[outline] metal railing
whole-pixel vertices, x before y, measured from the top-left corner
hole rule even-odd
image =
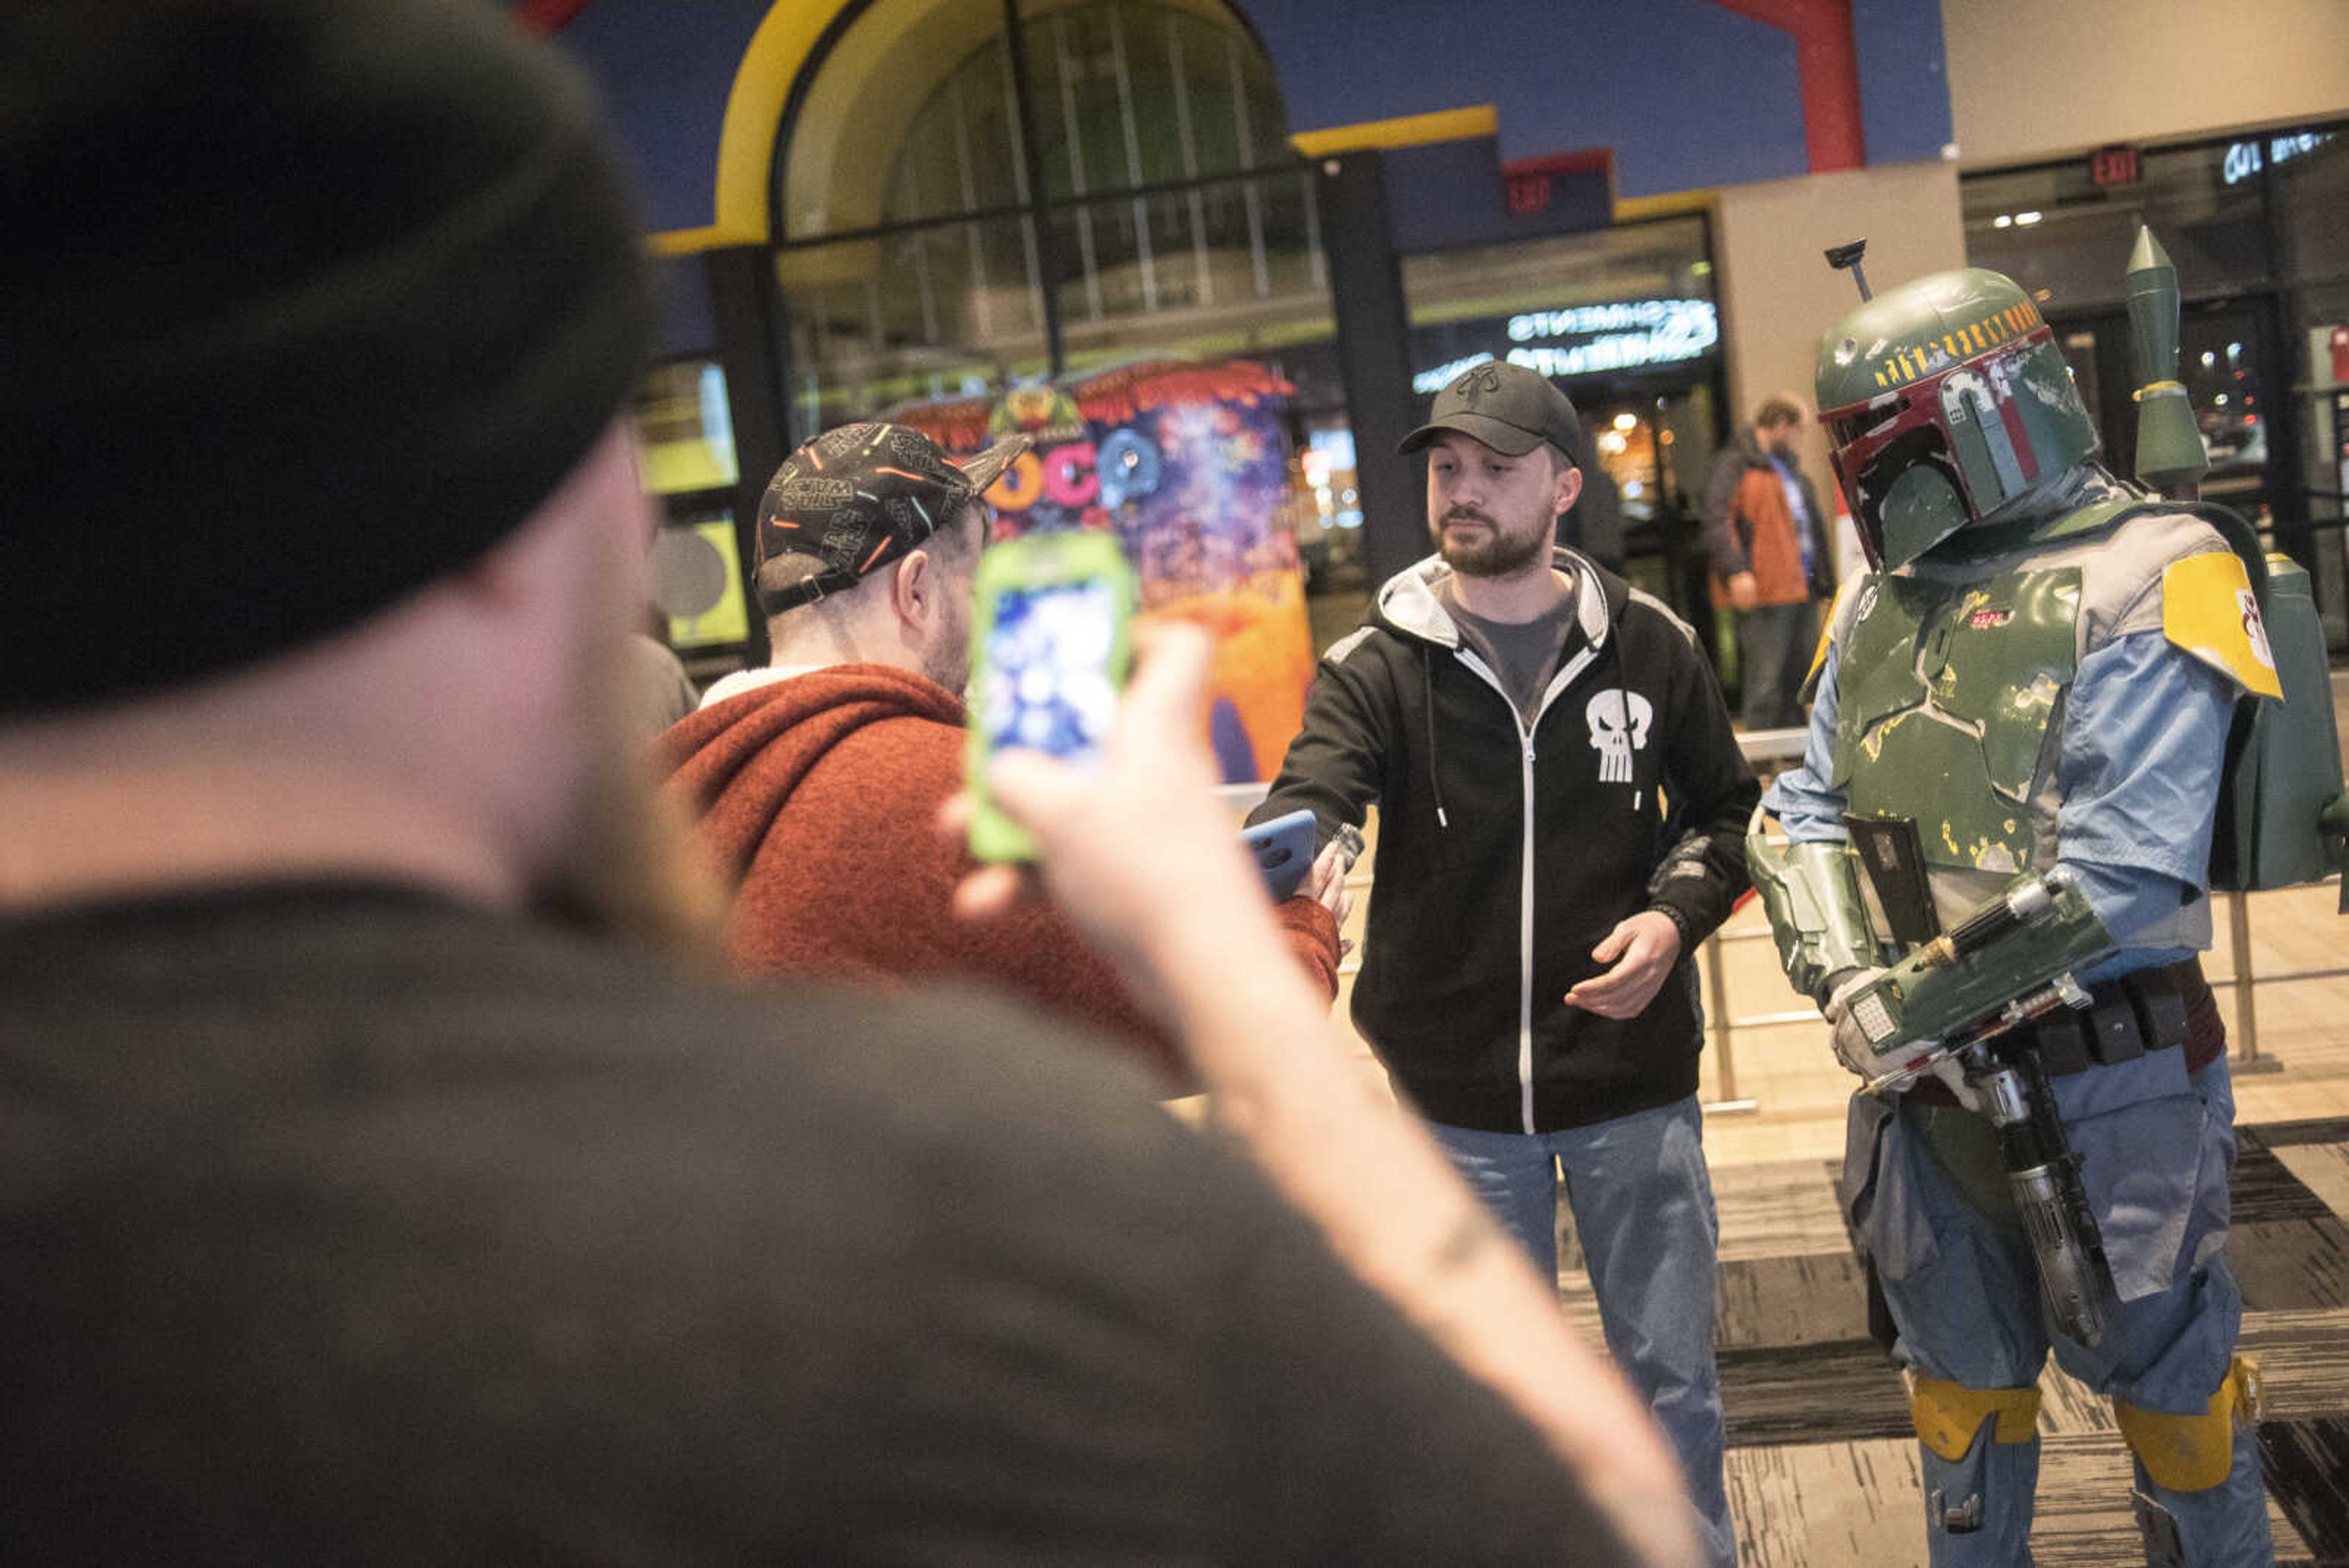
[[[1714,1064],[1715,1095],[1702,1103],[1707,1115],[1750,1115],[1762,1108],[1759,1099],[1739,1095],[1736,1032],[1817,1021],[1819,1013],[1811,1006],[1742,1015],[1732,1012],[1725,952],[1727,943],[1772,940],[1767,926],[1736,930],[1717,930],[1700,946],[1699,962],[1703,978],[1705,1026]],[[2255,972],[2249,896],[2231,892],[2220,895],[2227,903],[2230,941],[2230,973],[2209,977],[2212,988],[2231,988],[2236,995],[2229,1068],[2237,1075],[2282,1071],[2283,1063],[2261,1052],[2256,1007],[2257,985],[2349,977],[2349,965],[2291,969],[2267,973]],[[1739,733],[1739,743],[1749,763],[1788,764],[1800,758],[1807,732],[1794,728]],[[1268,786],[1259,784],[1220,786],[1218,793],[1237,814],[1262,801]],[[1372,885],[1367,858],[1345,880],[1360,899]],[[1351,975],[1360,970],[1359,953],[1341,961],[1340,974]]]

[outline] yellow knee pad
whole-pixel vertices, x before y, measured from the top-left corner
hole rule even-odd
[[[2168,1490],[2192,1492],[2212,1489],[2225,1482],[2231,1469],[2234,1431],[2238,1423],[2256,1422],[2260,1415],[2260,1375],[2257,1360],[2239,1354],[2231,1359],[2227,1374],[2200,1414],[2177,1415],[2145,1410],[2116,1397],[2115,1413],[2125,1440],[2155,1484]]]
[[[2041,1398],[2037,1386],[1973,1389],[1951,1381],[1912,1374],[1910,1388],[1910,1414],[1920,1442],[1941,1459],[1953,1462],[1963,1459],[1985,1420],[1996,1417],[1994,1442],[2019,1445],[2034,1439]]]

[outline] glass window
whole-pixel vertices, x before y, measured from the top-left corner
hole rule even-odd
[[[873,415],[905,401],[961,395],[982,396],[1044,369],[1046,358],[1031,221],[1001,217],[928,225],[867,239],[792,248],[777,253],[776,268],[784,305],[791,429],[794,442],[831,425]]]
[[[2271,171],[2282,237],[2285,275],[2303,280],[2349,279],[2349,125],[2329,130],[2300,132],[2249,143]]]
[[[1022,10],[1022,32],[1045,198],[1051,201],[1292,162],[1277,84],[1260,53],[1236,26],[1196,11],[1129,0],[1058,7],[1029,1]]]
[[[1692,411],[1684,397],[1657,397],[1664,386],[1677,390],[1706,384],[1719,358],[1719,327],[1702,219],[1687,218],[1499,246],[1404,258],[1403,274],[1417,392],[1429,400],[1464,367],[1485,358],[1507,358],[1560,379],[1590,425],[1594,457],[1618,481],[1627,522],[1644,522],[1692,489],[1682,476],[1710,456],[1710,398]]]
[[[2349,531],[2343,524],[2349,513],[2349,281],[2312,287],[2302,296],[2298,334],[2306,349],[2307,390],[2294,399],[2291,417],[2296,421],[2302,454],[2302,497],[2304,513],[2315,530],[2311,545],[2317,568],[2315,589],[2329,646],[2337,656],[2349,648]]]
[[[1361,610],[1360,512],[1311,171],[1290,150],[1277,83],[1257,44],[1216,0],[1019,0],[1016,70],[1001,0],[869,0],[796,103],[777,162],[782,348],[792,441],[846,421],[918,410],[925,425],[981,431],[1010,391],[1150,357],[1255,359],[1298,389],[1285,402],[1288,484],[1277,532],[1295,535],[1317,605],[1334,591],[1355,598],[1313,624],[1350,625]]]
[[[1059,300],[1071,364],[1078,366],[1102,356],[1132,357],[1136,317],[1147,316],[1150,351],[1203,356],[1258,355],[1270,348],[1330,335],[1330,327],[1325,269],[1309,173],[1298,171],[1140,196],[1079,203],[1052,213],[1053,252],[1060,263]]]
[[[1026,199],[1008,52],[1003,46],[1003,0],[872,0],[854,8],[855,20],[829,46],[821,67],[793,85],[773,161],[775,230],[785,244],[866,232],[889,224],[1001,210]]]
[[[1970,178],[1961,187],[1969,261],[2010,275],[2050,313],[2126,301],[2125,268],[2140,224],[2149,225],[2178,266],[2181,289],[2189,296],[2262,282],[2270,271],[2261,184],[2229,160],[2224,144],[2146,152],[2141,159],[2144,179],[2133,187],[2095,187],[2085,157],[2064,164]]]
[[[1420,392],[1431,396],[1449,378],[1438,372],[1485,354],[1537,365],[1560,377],[1676,366],[1718,355],[1718,325],[1703,219],[1690,217],[1557,237],[1402,258],[1402,276]]]
[[[2262,360],[2256,316],[2247,309],[2188,312],[2181,323],[2178,376],[2187,388],[2211,467],[2200,483],[2202,496],[2230,506],[2265,528],[2273,524],[2269,431],[2273,411],[2270,391],[2272,381]],[[2134,464],[2134,440],[2128,460]]]
[[[738,480],[737,458],[724,373],[715,360],[690,358],[653,368],[638,387],[635,412],[645,489],[655,495],[685,494],[732,486]]]
[[[1015,206],[1023,197],[1006,55],[1000,37],[989,41],[949,76],[912,119],[905,132],[892,179],[886,217],[892,223],[906,223]]]
[[[2037,293],[2056,327],[2059,343],[2106,442],[2105,462],[2121,472],[2133,467],[2135,421],[2124,267],[2139,223],[2149,224],[2178,265],[2185,301],[2177,377],[2189,387],[2211,463],[2202,489],[2292,541],[2313,524],[2318,603],[2335,649],[2349,640],[2349,604],[2340,530],[2343,493],[2349,485],[2349,228],[2339,216],[2349,197],[2349,123],[2298,127],[2194,147],[2154,150],[2142,154],[2143,181],[2133,187],[2095,188],[2086,160],[1971,177],[1961,185],[1969,256]]]
[[[1208,356],[1256,353],[1329,336],[1331,327],[1310,173],[1288,149],[1278,88],[1258,49],[1229,16],[1197,4],[1098,0],[1055,5],[1022,0],[1019,72],[1014,72],[998,0],[874,0],[838,43],[798,106],[778,172],[786,232],[796,241],[854,232],[867,237],[788,244],[778,253],[793,434],[884,410],[906,399],[993,395],[1015,379],[1079,370],[1144,352]],[[1043,289],[1050,287],[1061,330],[1061,363],[1049,364]],[[1040,192],[1029,188],[1022,125],[1033,132]],[[844,122],[904,128],[881,140],[847,134]],[[884,202],[854,193],[858,181],[886,188]],[[1139,317],[1151,322],[1145,343],[1133,337]]]
[[[2332,516],[2340,514],[2342,495],[2349,495],[2349,282],[2309,289],[2302,297],[2303,317],[2299,327],[2307,353],[2309,412],[2305,445],[2308,462],[2306,483],[2313,490],[2333,493],[2331,506],[2317,509]]]

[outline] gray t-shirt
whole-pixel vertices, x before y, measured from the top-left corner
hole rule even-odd
[[[1542,693],[1557,668],[1574,614],[1576,588],[1571,586],[1554,609],[1521,624],[1495,621],[1470,613],[1461,607],[1449,579],[1437,587],[1437,597],[1460,631],[1464,644],[1495,671],[1520,716],[1528,723],[1533,722]]]

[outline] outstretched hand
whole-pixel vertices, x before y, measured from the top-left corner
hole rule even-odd
[[[1576,985],[1564,995],[1567,1002],[1609,1019],[1630,1019],[1645,1011],[1680,955],[1682,943],[1678,926],[1668,915],[1648,909],[1619,921],[1590,952],[1596,961],[1612,966],[1604,972]]]
[[[1342,929],[1352,909],[1353,898],[1346,884],[1348,867],[1342,844],[1334,839],[1321,849],[1297,894],[1319,903],[1330,913],[1336,924]]]

